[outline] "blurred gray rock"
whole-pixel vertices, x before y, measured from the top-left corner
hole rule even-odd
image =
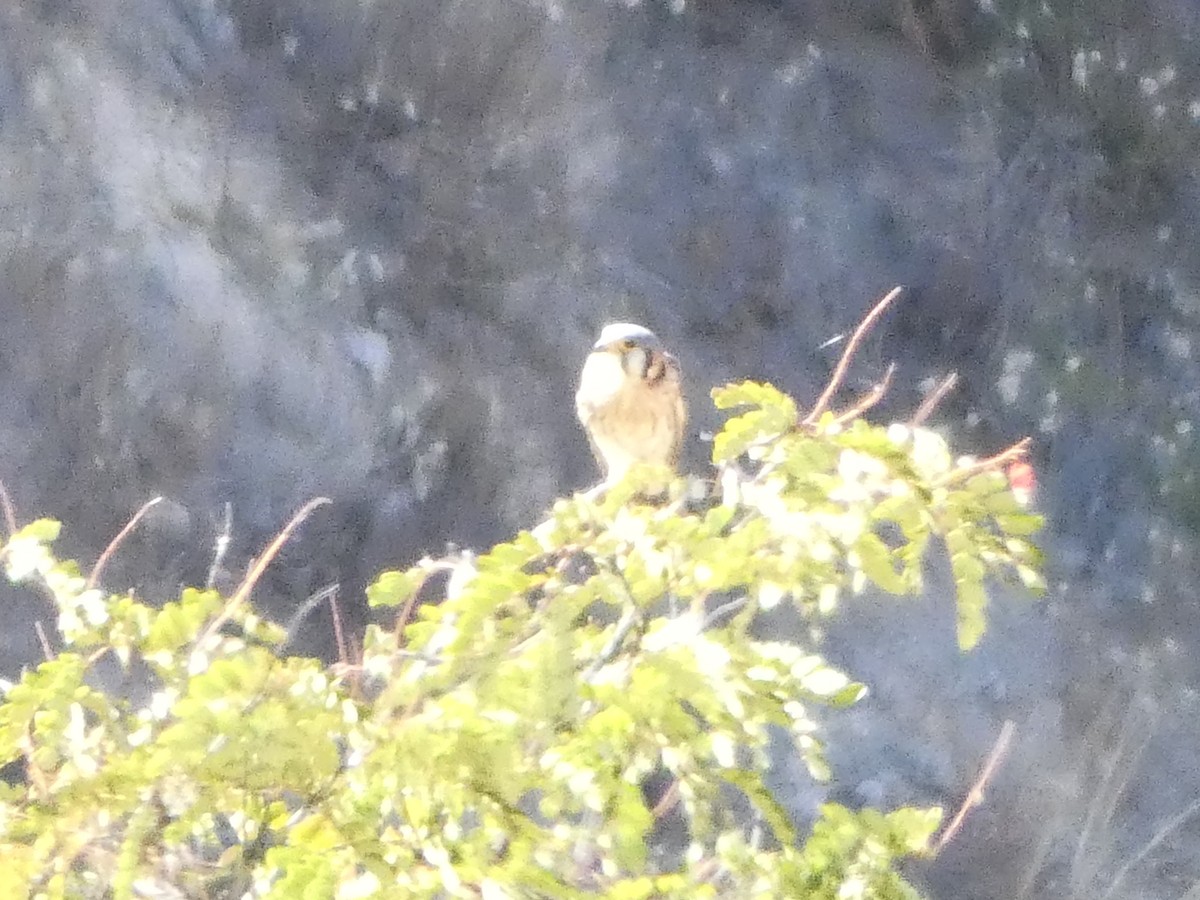
[[[900,373],[880,417],[910,412],[928,378],[956,369],[963,381],[937,417],[965,450],[984,452],[1034,433],[1053,594],[1038,604],[999,593],[992,632],[972,656],[956,653],[949,585],[938,576],[921,602],[858,601],[829,630],[826,652],[873,687],[861,707],[830,719],[837,781],[826,794],[849,804],[960,803],[1005,719],[1018,725],[1011,757],[956,842],[913,874],[940,897],[1178,897],[1198,891],[1200,821],[1183,814],[1200,789],[1196,765],[1198,452],[1197,255],[1200,8],[1188,0],[1076,3],[944,0],[605,2],[598,0],[354,3],[344,0],[12,0],[0,10],[0,475],[23,518],[52,514],[68,523],[62,548],[87,564],[148,498],[166,498],[107,566],[106,581],[159,599],[208,578],[228,507],[230,544],[218,577],[233,581],[297,508],[318,494],[335,501],[309,518],[272,567],[255,600],[282,619],[332,582],[351,625],[366,617],[360,589],[375,572],[454,543],[477,547],[534,521],[555,496],[596,478],[571,408],[576,369],[600,324],[617,317],[652,326],[683,359],[699,433],[719,424],[705,399],[710,386],[735,377],[767,378],[803,399],[815,395],[840,349],[822,347],[896,282],[910,290],[858,358],[847,392],[870,386],[893,359]],[[0,667],[10,673],[40,657],[31,622],[47,612],[42,599],[5,588]],[[776,788],[803,820],[822,797],[783,757]],[[327,607],[317,605],[299,650],[332,653]],[[707,448],[694,439],[688,465],[701,469]]]

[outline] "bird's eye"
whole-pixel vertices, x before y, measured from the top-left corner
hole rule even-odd
[[[622,340],[620,345],[622,350],[632,350],[636,346],[634,340],[629,339]]]

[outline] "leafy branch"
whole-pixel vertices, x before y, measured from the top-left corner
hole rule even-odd
[[[324,500],[307,504],[266,548],[231,595],[190,588],[161,608],[99,588],[99,575],[138,517],[110,545],[88,578],[52,552],[59,525],[43,519],[21,527],[0,489],[11,527],[0,556],[9,579],[38,585],[53,601],[61,652],[44,642],[48,659],[5,688],[0,708],[0,760],[21,763],[25,778],[0,789],[0,896],[124,897],[155,890],[191,896],[582,897],[846,896],[915,897],[894,866],[900,858],[932,853],[941,810],[858,811],[829,804],[801,828],[766,787],[770,748],[785,738],[819,779],[828,775],[815,712],[854,704],[867,690],[801,640],[762,639],[755,626],[762,612],[788,604],[809,620],[830,615],[851,592],[911,593],[922,589],[923,559],[939,546],[949,554],[956,584],[960,643],[966,649],[983,634],[988,580],[1010,576],[1037,588],[1037,552],[1029,537],[1041,523],[1015,499],[1000,468],[1026,451],[1022,443],[981,462],[957,462],[943,438],[922,426],[924,405],[909,425],[871,426],[860,417],[887,391],[887,378],[840,414],[828,411],[856,348],[896,292],[890,293],[859,326],[820,401],[802,418],[793,399],[768,385],[744,381],[712,392],[718,408],[735,410],[713,442],[719,480],[704,491],[679,478],[657,504],[637,499],[663,473],[643,472],[605,491],[560,498],[543,524],[479,554],[462,554],[379,575],[366,596],[390,621],[338,639],[342,659],[334,665],[287,655],[288,631],[258,617],[250,600],[255,584],[299,523]],[[109,653],[144,685],[135,697],[116,696],[96,687],[96,661]],[[679,853],[651,852],[668,811],[683,824]],[[744,798],[750,817],[733,816],[726,800],[732,791]],[[643,790],[652,776],[666,787],[655,796]],[[988,770],[958,818],[979,798]]]

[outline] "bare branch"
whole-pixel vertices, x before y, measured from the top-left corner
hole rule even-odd
[[[328,597],[333,625],[335,640],[339,656],[339,661],[346,664],[351,660],[347,653],[347,646],[344,634],[337,594],[337,589],[335,585],[333,590],[328,593]]]
[[[446,558],[435,560],[425,557],[416,565],[424,570],[424,576],[421,582],[412,592],[395,620],[394,633],[397,646],[400,646],[404,626],[408,623],[418,599],[432,575],[440,571],[447,571],[454,573],[463,561],[463,556],[458,559],[450,559]]]
[[[55,656],[49,642],[45,631],[40,620],[34,620],[34,628],[36,633],[45,658],[48,661],[54,660]]]
[[[1200,800],[1195,800],[1179,813],[1167,821],[1137,853],[1122,865],[1114,877],[1104,895],[1105,900],[1114,896],[1131,869],[1143,860],[1166,839],[1189,819],[1200,812]]]
[[[10,496],[5,485],[0,480],[0,506],[2,506],[5,521],[9,536],[10,538],[18,530],[15,509]]]
[[[1028,452],[1032,444],[1032,437],[1025,437],[1003,451],[991,457],[958,467],[938,480],[939,485],[955,483],[980,472],[996,469],[1024,457]]]
[[[802,421],[803,425],[812,425],[828,407],[833,397],[843,381],[850,362],[860,343],[893,300],[904,290],[901,286],[897,286],[887,293],[872,309],[858,326],[848,342],[828,384],[810,413]]]
[[[164,499],[160,496],[152,499],[143,505],[133,516],[108,545],[100,556],[87,580],[85,589],[90,590],[95,586],[103,569],[118,547],[133,530],[151,508]]]
[[[651,812],[654,819],[658,820],[668,813],[678,804],[680,797],[680,780],[677,776],[672,781],[668,788],[663,794]]]
[[[362,643],[357,639],[355,635],[351,634],[348,639],[348,659],[354,662],[350,672],[351,695],[357,699],[361,696],[363,649]]]
[[[890,363],[882,379],[878,382],[851,407],[845,411],[837,415],[834,421],[835,424],[843,424],[857,418],[880,401],[889,389],[896,368],[895,363]]]
[[[947,394],[956,386],[958,379],[958,372],[952,372],[930,391],[908,422],[909,427],[917,427],[927,420]]]
[[[336,594],[339,587],[338,583],[333,583],[311,594],[298,609],[291,616],[286,627],[286,634],[283,644],[284,650],[293,643],[301,623],[318,605]]]
[[[615,657],[628,634],[640,619],[640,612],[635,607],[627,610],[623,617],[619,622],[610,639],[597,657],[584,672],[582,677],[585,682],[590,680],[598,673],[601,668]]]
[[[412,591],[396,619],[394,631],[397,646],[399,646],[404,627],[406,626],[412,614],[418,597],[428,579],[428,573],[421,585]]]
[[[719,620],[727,615],[731,615],[743,609],[749,602],[749,597],[745,596],[725,603],[711,611],[704,619],[701,626],[701,631],[706,631],[717,624]]]
[[[222,528],[215,541],[214,554],[212,562],[208,571],[205,583],[206,588],[212,588],[231,541],[232,519],[232,505],[229,501],[224,504],[224,516]]]
[[[321,497],[310,501],[298,511],[271,543],[261,557],[254,562],[249,572],[230,599],[226,603],[221,613],[213,620],[194,644],[194,648],[199,648],[229,620],[237,608],[245,601],[268,566],[294,531],[316,508],[333,502],[327,498]]]
[[[1009,719],[1003,725],[1000,733],[987,758],[979,776],[972,785],[959,809],[949,824],[935,843],[930,855],[936,855],[957,835],[969,811],[984,801],[984,789],[1007,754],[1015,729],[1014,723]]]

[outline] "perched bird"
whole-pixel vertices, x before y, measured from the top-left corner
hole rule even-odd
[[[614,323],[604,327],[584,365],[576,398],[577,415],[586,432],[607,484],[617,483],[637,462],[674,468],[683,441],[687,415],[678,363],[653,332],[635,323]]]

